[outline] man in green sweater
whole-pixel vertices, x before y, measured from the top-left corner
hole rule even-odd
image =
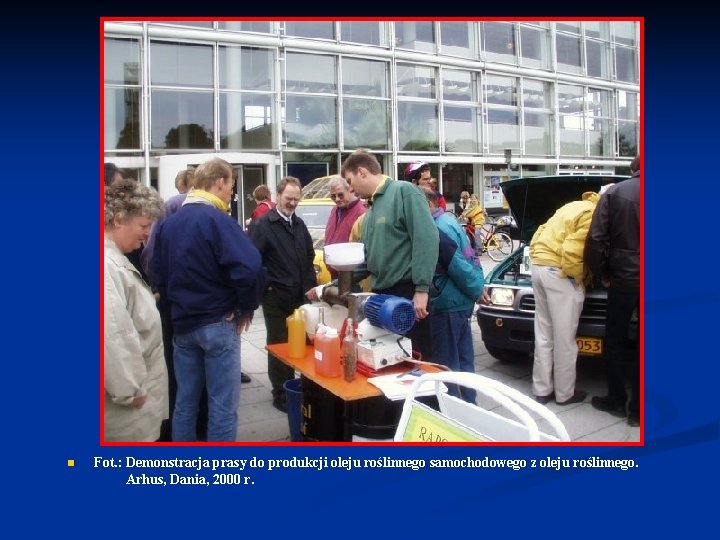
[[[413,300],[417,321],[408,334],[413,343],[413,350],[419,352],[424,360],[432,360],[431,331],[429,321],[428,291],[433,278],[438,258],[438,233],[424,196],[417,187],[408,182],[395,181],[382,174],[381,166],[375,156],[359,148],[343,162],[341,173],[357,196],[368,199],[371,206],[364,220],[361,240],[365,246],[365,263],[357,268],[354,274],[354,281],[358,281],[370,275],[373,292],[404,297]]]

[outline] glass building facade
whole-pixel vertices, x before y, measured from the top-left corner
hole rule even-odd
[[[104,21],[104,159],[115,163],[142,181],[159,187],[163,197],[176,193],[169,181],[183,165],[201,162],[210,155],[223,154],[237,167],[244,196],[259,183],[273,184],[287,173],[307,183],[314,177],[338,172],[343,159],[356,148],[371,149],[380,160],[386,174],[399,179],[408,161],[426,160],[450,204],[457,201],[462,190],[478,193],[490,212],[503,206],[497,184],[510,177],[563,173],[626,172],[629,161],[638,153],[640,129],[640,26],[636,21],[487,22],[291,21]]]

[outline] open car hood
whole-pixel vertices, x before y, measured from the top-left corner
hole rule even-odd
[[[511,211],[517,222],[520,233],[520,239],[528,244],[539,226],[547,221],[560,207],[569,202],[581,199],[583,193],[589,191],[598,192],[601,186],[626,180],[630,176],[606,175],[560,175],[558,176],[528,177],[505,181],[500,185]]]

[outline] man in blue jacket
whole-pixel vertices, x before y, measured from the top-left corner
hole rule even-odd
[[[187,196],[181,209],[162,223],[158,229],[153,260],[155,283],[161,296],[169,302],[174,332],[174,364],[177,383],[177,396],[172,422],[172,436],[175,441],[196,441],[196,421],[202,388],[207,387],[209,406],[208,441],[235,441],[237,435],[239,398],[241,377],[240,356],[240,333],[249,327],[254,311],[259,305],[265,283],[265,276],[260,255],[240,226],[228,213],[234,182],[231,165],[218,157],[199,165],[195,172],[195,188]]]
[[[435,353],[435,361],[447,366],[454,371],[474,373],[474,354],[470,321],[474,305],[483,294],[484,286],[484,275],[480,263],[474,259],[473,252],[467,236],[455,219],[447,214],[438,205],[437,193],[430,188],[422,188],[439,233],[439,254],[436,272],[430,288],[431,322],[433,349]],[[475,403],[476,391],[466,387],[451,385],[449,392],[471,403]]]

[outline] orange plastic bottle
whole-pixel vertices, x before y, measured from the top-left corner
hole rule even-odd
[[[293,314],[286,319],[286,323],[288,328],[288,355],[290,358],[299,359],[304,358],[306,353],[306,345],[305,322],[302,311],[299,308],[295,309]]]
[[[341,360],[341,344],[336,328],[328,328],[325,334],[319,334],[315,336],[315,370],[317,374],[328,377],[339,377],[342,375]]]

